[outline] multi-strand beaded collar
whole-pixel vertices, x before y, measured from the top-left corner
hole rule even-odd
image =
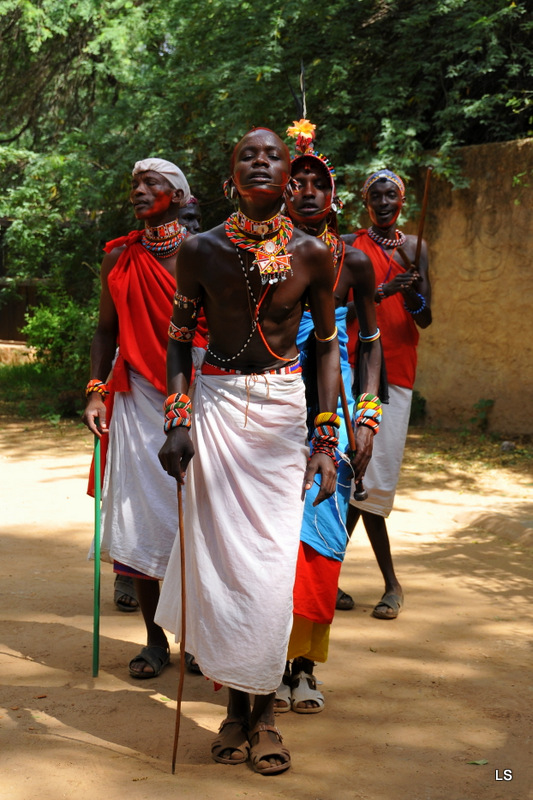
[[[168,258],[175,254],[188,233],[187,229],[176,220],[170,222],[156,227],[146,227],[141,240],[141,244],[154,256],[160,258]]]
[[[387,248],[394,248],[403,246],[406,241],[406,236],[400,230],[395,230],[395,239],[389,239],[379,236],[370,226],[367,231],[368,236],[375,242],[382,247]]]
[[[226,235],[236,247],[250,251],[256,256],[249,271],[252,271],[257,264],[263,285],[267,283],[273,284],[283,280],[292,275],[291,261],[292,255],[285,252],[286,247],[290,241],[293,233],[293,222],[288,218],[279,214],[268,220],[257,222],[246,217],[241,211],[232,214],[226,221],[224,226]],[[264,236],[268,234],[274,234],[271,238],[260,240],[250,238],[249,234]]]

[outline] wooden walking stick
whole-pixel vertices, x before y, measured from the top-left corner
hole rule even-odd
[[[355,454],[356,450],[356,445],[354,432],[351,423],[351,419],[343,380],[341,372],[340,381],[340,386],[339,391],[348,438],[350,454]],[[356,482],[353,498],[357,501],[361,502],[367,499],[368,494],[364,487],[362,479]]]
[[[95,434],[94,441],[94,497],[95,501],[94,510],[95,515],[94,534],[94,572],[93,605],[93,649],[92,676],[97,678],[99,670],[99,634],[100,612],[100,576],[101,572],[100,557],[100,514],[101,492],[101,459],[100,438]]]
[[[184,528],[183,517],[182,484],[178,482],[177,487],[178,512],[179,524],[178,532],[180,543],[180,563],[181,585],[181,626],[180,649],[180,662],[175,729],[172,759],[172,774],[175,773],[176,758],[179,736],[181,716],[181,706],[185,672],[185,646],[186,624],[186,600],[185,567]]]
[[[426,176],[424,193],[418,230],[416,247],[414,259],[412,263],[401,247],[396,248],[398,253],[402,259],[407,270],[417,270],[419,265],[425,220],[428,202],[430,181],[433,167],[428,167]]]
[[[428,167],[426,177],[424,193],[418,231],[418,235],[414,261],[413,264],[416,270],[418,268],[419,264],[422,243],[423,233],[428,202],[430,179],[431,179],[432,167]]]

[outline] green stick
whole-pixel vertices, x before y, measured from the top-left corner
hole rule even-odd
[[[99,669],[99,633],[100,611],[100,514],[101,492],[101,460],[100,441],[99,437],[95,435],[94,450],[94,487],[95,509],[94,540],[94,587],[93,610],[93,651],[92,676],[97,678]]]

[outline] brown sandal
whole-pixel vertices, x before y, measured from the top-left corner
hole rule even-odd
[[[211,747],[211,753],[212,757],[216,762],[229,765],[243,764],[248,760],[250,753],[250,748],[247,736],[247,727],[241,719],[226,718],[221,724],[219,730],[219,734],[214,740]],[[235,753],[240,753],[241,757],[237,759],[220,755],[225,750],[231,750]],[[223,732],[228,725],[239,726],[236,728]]]
[[[265,775],[276,774],[280,773],[288,769],[291,765],[291,759],[289,750],[282,744],[283,740],[279,729],[275,726],[260,722],[254,728],[249,737],[251,748],[250,754],[253,768],[255,772]],[[269,739],[262,743],[258,740],[260,732],[273,732],[277,737],[279,741],[278,746]],[[260,766],[261,762],[265,762],[270,757],[280,757],[284,759],[284,763],[277,765],[269,765],[265,767]],[[253,740],[257,736],[257,742],[254,746]]]

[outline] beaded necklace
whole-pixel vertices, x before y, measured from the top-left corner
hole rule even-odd
[[[330,229],[326,227],[322,233],[317,236],[319,237],[329,248],[333,258],[334,272],[339,264],[339,268],[336,274],[335,283],[333,289],[335,291],[339,282],[345,251],[345,242],[334,233]]]
[[[141,243],[145,249],[149,251],[153,256],[160,258],[169,258],[177,252],[181,244],[188,234],[188,230],[176,220],[174,220],[166,224],[154,227],[146,227],[142,235]]]
[[[255,256],[250,272],[258,265],[262,285],[268,283],[272,284],[284,280],[292,275],[291,261],[292,254],[285,253],[285,249],[292,237],[294,226],[290,219],[282,215],[278,215],[267,222],[279,221],[279,228],[271,239],[260,241],[251,238],[239,226],[238,212],[234,212],[224,223],[225,234],[236,247],[253,252]]]
[[[389,239],[379,236],[371,227],[367,229],[367,233],[370,238],[379,245],[386,248],[394,248],[403,246],[406,241],[406,237],[404,233],[398,230],[395,231],[395,239]]]
[[[282,215],[278,213],[270,219],[265,221],[256,221],[249,218],[239,209],[236,213],[236,220],[238,228],[243,232],[263,236],[277,232],[281,228],[282,222]]]

